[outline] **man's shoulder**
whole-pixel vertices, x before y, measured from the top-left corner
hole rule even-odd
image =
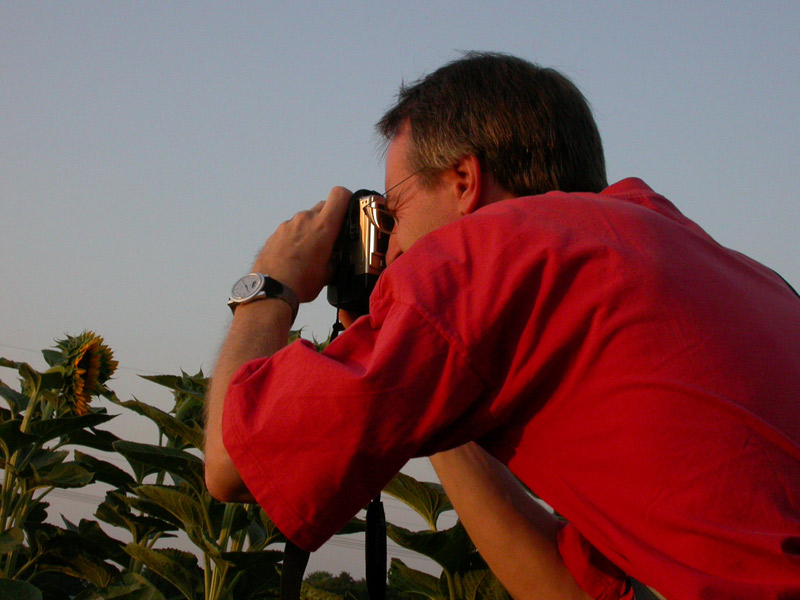
[[[606,230],[610,220],[629,221],[633,223],[660,215],[683,225],[689,223],[667,199],[657,194],[640,179],[630,178],[616,183],[599,193],[553,191],[540,195],[519,197],[495,202],[423,236],[388,269],[394,276],[414,282],[435,275],[441,278],[456,278],[465,271],[473,275],[483,265],[511,270],[522,266],[541,252],[551,254],[553,249],[570,245],[577,237],[591,243],[591,238]]]

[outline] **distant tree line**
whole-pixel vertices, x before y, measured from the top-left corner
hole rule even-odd
[[[314,571],[306,576],[304,583],[314,588],[340,596],[349,600],[369,600],[366,579],[361,579],[355,580],[349,573],[342,571],[338,576],[333,576],[330,572],[324,571]],[[403,597],[398,590],[390,584],[387,587],[387,600],[402,600]]]

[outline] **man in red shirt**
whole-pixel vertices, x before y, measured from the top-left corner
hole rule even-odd
[[[212,380],[208,404],[206,471],[210,492],[223,500],[257,500],[281,530],[298,545],[312,551],[356,514],[412,456],[430,456],[458,513],[484,558],[516,598],[632,598],[627,577],[635,577],[669,598],[800,598],[800,300],[779,276],[754,261],[721,246],[640,180],[629,179],[607,187],[601,139],[581,93],[560,74],[505,55],[470,54],[405,89],[378,127],[389,143],[386,160],[387,208],[395,224],[386,268],[371,298],[370,309],[320,355],[303,341],[285,347],[297,301],[312,301],[330,279],[330,255],[350,193],[335,187],[327,201],[283,224],[267,241],[253,268],[255,274],[236,285],[243,292]],[[556,520],[518,487],[517,477],[566,518],[567,525]]]

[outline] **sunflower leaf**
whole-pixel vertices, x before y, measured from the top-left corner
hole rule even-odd
[[[42,600],[43,596],[40,590],[31,584],[25,581],[21,581],[6,579],[0,579],[0,599],[5,600]]]
[[[74,462],[59,464],[51,466],[36,474],[35,481],[37,486],[52,486],[62,488],[77,488],[86,486],[93,481],[93,474]]]
[[[86,428],[93,427],[113,419],[113,415],[94,413],[90,413],[80,416],[61,417],[57,419],[42,420],[30,423],[30,432],[38,437],[40,444],[55,438],[67,436],[72,433]]]
[[[181,445],[188,445],[195,448],[202,448],[204,435],[203,430],[199,427],[191,427],[181,422],[176,418],[169,414],[153,406],[137,400],[121,401],[120,405],[148,418],[158,426],[159,431],[171,439],[175,440]]]
[[[140,486],[133,491],[143,500],[157,504],[161,509],[167,512],[180,523],[185,532],[194,543],[202,548],[206,547],[207,541],[204,535],[207,525],[203,508],[199,501],[190,495],[178,489],[164,486]]]
[[[75,600],[166,600],[163,594],[145,577],[139,574],[130,572],[126,572],[116,579],[111,583],[100,590],[94,589],[87,590],[75,597]]]
[[[27,407],[30,400],[28,396],[21,393],[9,387],[0,381],[0,397],[5,399],[12,413],[17,414],[23,412]]]
[[[20,547],[21,547],[24,541],[24,534],[22,529],[14,527],[3,532],[0,536],[0,554],[4,555],[15,550]]]
[[[427,573],[422,572],[409,567],[399,559],[393,557],[388,575],[390,585],[404,596],[415,598],[421,598],[429,600],[446,600],[447,596],[442,594],[439,585],[439,579]]]
[[[76,463],[83,467],[94,474],[94,481],[107,483],[123,490],[133,487],[136,483],[132,476],[123,470],[108,462],[97,459],[87,454],[76,450],[74,454],[75,455]]]
[[[20,432],[20,421],[12,420],[0,424],[0,444],[7,460],[20,448],[28,444],[35,442],[37,437]]]
[[[125,549],[128,554],[171,583],[180,591],[187,600],[192,600],[196,597],[198,582],[202,582],[202,578],[198,578],[196,574],[175,557],[170,555],[164,551],[151,549],[141,544],[129,543]]]
[[[387,533],[390,538],[402,547],[412,550],[433,560],[450,572],[455,572],[474,552],[474,547],[463,526],[458,522],[454,527],[441,531],[428,531],[414,532],[391,524],[387,526]]]
[[[134,470],[138,481],[142,481],[147,474],[163,471],[170,473],[176,480],[185,482],[200,495],[205,490],[204,475],[204,463],[200,458],[184,450],[148,444],[124,441],[114,443],[114,448],[127,459],[129,463]]]
[[[398,473],[388,484],[383,491],[408,505],[421,515],[432,530],[436,530],[436,525],[440,514],[453,508],[441,485],[434,483],[421,482],[403,473]]]

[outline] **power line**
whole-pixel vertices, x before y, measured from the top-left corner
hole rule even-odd
[[[49,496],[62,499],[68,501],[73,501],[87,504],[98,505],[105,499],[105,495],[100,495],[87,492],[81,492],[73,490],[56,489],[50,492]],[[417,512],[400,502],[397,506],[387,506],[387,510],[394,512],[409,513],[421,520],[423,519]],[[420,524],[401,519],[391,519],[391,524],[410,528],[416,527]]]
[[[324,544],[325,548],[330,546],[350,550],[365,552],[365,541],[362,534],[352,534],[352,536],[334,536]],[[63,499],[68,501],[84,503],[85,504],[98,505],[103,498],[94,494],[69,490],[56,489],[52,491],[49,496]],[[423,560],[430,560],[425,556],[403,547],[390,540],[387,540],[387,550],[391,555],[403,558]]]
[[[143,373],[151,375],[156,375],[163,374],[159,371],[155,371],[136,367],[118,366],[116,370],[132,371],[136,373]],[[41,355],[41,350],[38,350],[31,348],[0,343],[0,347],[5,348],[28,352]]]

